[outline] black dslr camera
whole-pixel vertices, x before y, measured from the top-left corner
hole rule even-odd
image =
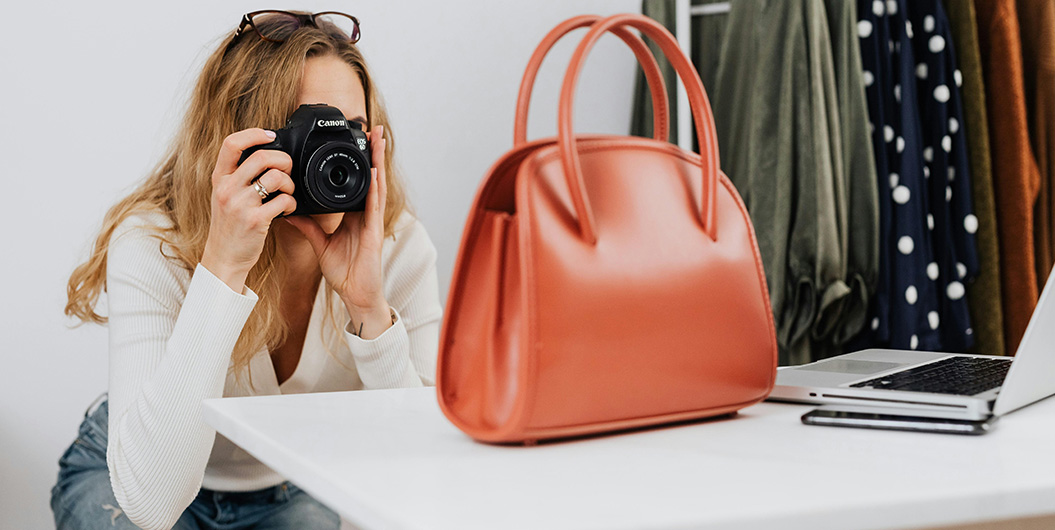
[[[292,159],[291,177],[295,187],[293,195],[298,205],[292,215],[301,215],[336,212],[364,211],[371,178],[371,157],[366,134],[357,122],[348,122],[340,110],[323,104],[300,105],[289,119],[285,127],[276,131],[277,138],[269,143],[250,147],[243,152],[239,165],[257,150],[270,149],[286,152]]]

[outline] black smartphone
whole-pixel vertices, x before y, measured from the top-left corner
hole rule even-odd
[[[805,414],[800,418],[804,424],[815,425],[920,432],[971,435],[981,435],[989,432],[995,427],[996,417],[980,420],[952,419],[884,413],[879,411],[845,410],[830,406],[818,408]]]

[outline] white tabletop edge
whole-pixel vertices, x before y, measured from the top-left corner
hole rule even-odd
[[[817,506],[780,506],[741,514],[734,520],[720,516],[707,521],[667,519],[668,528],[747,530],[779,527],[791,529],[876,530],[899,527],[918,528],[1045,515],[1055,513],[1055,480],[1045,474],[1040,480],[999,480],[991,487],[932,492],[920,498],[893,495],[865,501],[844,495],[838,507],[818,511]],[[275,406],[269,399],[282,399],[295,396],[268,396],[207,400],[204,406],[206,421],[225,436],[341,514],[346,520],[366,528],[393,528],[401,530],[423,530],[427,528],[458,528],[451,519],[432,520],[432,524],[401,513],[388,498],[386,504],[359,480],[336,481],[331,470],[283,443],[281,432],[265,432],[253,427],[263,416],[258,412]],[[948,449],[951,453],[935,455],[944,460],[999,449],[1005,467],[995,468],[983,460],[977,462],[988,475],[1005,468],[1009,471],[1022,467],[1021,457],[1006,452],[1036,434],[1042,436],[1029,442],[1023,450],[1037,459],[1037,471],[1053,469],[1044,441],[1053,437],[1051,427],[1021,429],[1015,424],[1019,417],[1033,416],[1050,417],[1055,409],[1054,401],[1010,415],[993,434],[975,438],[909,433],[884,433],[797,425],[797,416],[811,407],[798,405],[764,404],[755,412],[747,411],[748,418],[713,425],[689,426],[689,430],[702,430],[707,439],[729,437],[729,425],[756,435],[772,432],[774,427],[791,437],[791,443],[823,439],[836,443],[836,457],[846,457],[845,445],[876,439],[869,451],[893,442],[892,453],[907,443]],[[438,436],[437,443],[465,445],[450,436],[454,428],[446,423],[435,404],[435,389],[406,389],[347,393],[343,395],[303,394],[290,403],[314,403],[341,402],[353,419],[361,404],[375,405],[398,400],[401,407],[428,411],[427,425],[413,432],[425,437]],[[609,451],[613,442],[635,446],[652,443],[649,430],[637,435],[604,437],[581,443],[557,444],[549,454],[575,454],[587,445]],[[657,435],[683,445],[686,439],[680,426]],[[632,521],[608,521],[604,528],[637,528]],[[574,528],[598,528],[601,521],[579,521]],[[485,453],[494,447],[481,444],[472,453]],[[699,450],[713,449],[713,445],[703,444]],[[464,528],[484,528],[477,522]],[[762,462],[774,455],[761,453]],[[851,480],[846,487],[861,487]]]
[[[240,398],[219,398],[203,400],[203,412],[206,422],[226,437],[250,454],[336,512],[347,521],[364,528],[388,528],[394,530],[425,530],[400,522],[397,515],[374,510],[369,504],[360,502],[354,495],[341,495],[341,486],[328,479],[309,458],[286,451],[282,444],[270,438],[263,433],[239,423],[231,416],[232,400]],[[368,496],[368,491],[363,490],[358,494]]]

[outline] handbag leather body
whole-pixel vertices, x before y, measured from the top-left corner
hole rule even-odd
[[[774,386],[777,358],[776,336],[763,270],[751,222],[738,193],[719,169],[717,144],[711,109],[698,74],[667,29],[644,16],[576,17],[557,27],[544,39],[529,63],[519,94],[513,148],[495,163],[480,186],[464,230],[447,303],[438,359],[437,390],[441,410],[458,428],[478,441],[504,443],[579,436],[728,414],[764,399]],[[608,31],[629,43],[648,77],[656,117],[655,138],[573,134],[573,101],[578,75],[593,44]],[[535,75],[549,48],[564,34],[583,25],[591,27],[573,54],[562,87],[557,138],[526,141],[527,111]],[[686,85],[702,156],[667,143],[666,94],[653,56],[632,28],[656,42]]]

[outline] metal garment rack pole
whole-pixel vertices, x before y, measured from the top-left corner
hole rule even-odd
[[[691,6],[691,0],[676,0],[675,5],[676,22],[675,27],[675,35],[680,47],[687,57],[691,57],[691,17],[728,13],[731,8],[731,2],[720,2]],[[686,91],[683,83],[677,80],[677,118],[676,116],[678,144],[682,149],[692,150],[692,119]]]

